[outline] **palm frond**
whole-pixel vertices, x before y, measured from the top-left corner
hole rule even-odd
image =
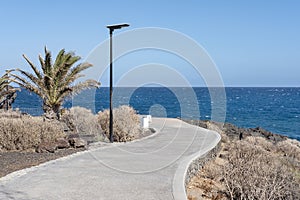
[[[15,79],[11,79],[11,81],[28,90],[35,93],[40,96],[42,96],[41,89],[39,87],[35,86],[29,82],[25,79],[20,76],[13,74],[11,74],[11,78],[12,77]]]
[[[20,69],[16,69],[16,71],[18,71],[22,74],[28,79],[35,85],[39,87],[43,86],[42,85],[41,79],[37,77],[32,74]]]
[[[59,50],[61,51],[59,52],[53,65],[54,71],[55,72],[57,72],[60,68],[61,67],[61,63],[63,63],[63,61],[62,61],[65,53],[65,49],[61,49],[63,50]]]
[[[86,63],[82,63],[78,65],[71,70],[66,77],[65,81],[67,84],[71,84],[73,82],[77,79],[84,76],[85,75],[80,75],[78,74],[85,70],[93,66],[92,64],[88,63],[84,62]]]
[[[45,71],[43,71],[45,75],[49,75],[51,77],[53,76],[52,63],[51,52],[47,50],[46,46],[45,48],[45,60],[44,58],[45,62]]]
[[[39,57],[40,64],[43,72],[46,71],[45,61],[42,57],[41,55],[37,56]]]
[[[0,80],[0,91],[4,90],[8,84],[8,79],[4,77],[1,77]]]
[[[83,82],[81,82],[71,87],[72,89],[73,94],[75,94],[75,95],[79,93],[82,90],[87,89],[96,88],[100,87],[101,84],[98,82],[94,80],[90,79],[88,80],[87,80]]]
[[[42,79],[42,76],[40,72],[35,66],[27,57],[24,53],[23,55],[24,59],[26,60],[33,70],[38,78],[41,79]]]
[[[8,69],[5,74],[1,77],[0,78],[0,91],[1,95],[0,96],[2,96],[10,93],[15,92],[13,87],[11,85],[10,87],[10,82],[11,84],[12,80],[10,80],[9,73],[13,70],[8,71]]]
[[[72,95],[72,88],[70,87],[67,87],[63,88],[58,92],[57,99],[61,100],[62,99],[66,99],[64,98],[68,97]]]

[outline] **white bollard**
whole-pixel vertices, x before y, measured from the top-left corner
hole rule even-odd
[[[149,123],[152,123],[152,116],[151,115],[147,115],[147,116]]]
[[[142,128],[149,128],[149,121],[147,117],[143,117],[142,120]]]

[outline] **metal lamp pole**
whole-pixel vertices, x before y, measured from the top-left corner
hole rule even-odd
[[[109,130],[110,142],[113,143],[113,107],[112,103],[113,85],[113,51],[112,41],[113,31],[116,29],[120,29],[123,27],[127,27],[130,25],[128,24],[117,24],[115,25],[108,25],[107,28],[109,29],[110,39],[110,117]]]
[[[8,86],[9,82],[10,81],[6,80],[7,85],[6,86],[6,90],[7,94],[6,92],[5,103],[5,110],[8,111],[9,109],[9,101],[8,96],[9,92],[8,94],[9,88],[9,84]],[[6,72],[6,77],[9,78],[9,74],[8,76],[9,71],[7,69]]]

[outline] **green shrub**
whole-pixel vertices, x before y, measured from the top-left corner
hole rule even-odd
[[[17,113],[12,113],[11,117],[0,117],[0,151],[11,150],[23,150],[34,149],[42,142],[54,142],[56,138],[64,137],[63,128],[59,122],[51,121],[45,121],[40,117],[23,116],[15,117],[19,115],[15,114]]]
[[[119,142],[124,142],[133,140],[139,137],[141,133],[140,123],[140,119],[135,110],[131,107],[123,105],[113,110],[113,140]],[[105,134],[109,137],[109,110],[105,110],[103,111],[98,113],[98,120]]]

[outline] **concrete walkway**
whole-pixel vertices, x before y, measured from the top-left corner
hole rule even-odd
[[[33,200],[110,200],[141,200],[160,199],[164,200],[173,199],[185,199],[184,182],[185,171],[191,159],[204,154],[216,146],[220,139],[220,135],[215,132],[190,125],[177,119],[154,118],[151,127],[156,128],[157,134],[141,140],[124,144],[118,144],[114,143],[106,146],[97,148],[43,164],[39,166],[13,173],[0,179],[0,199]]]

